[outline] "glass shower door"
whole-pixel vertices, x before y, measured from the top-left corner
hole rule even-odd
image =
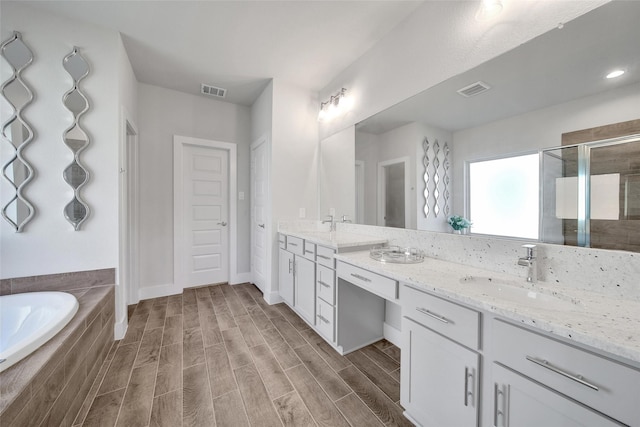
[[[543,242],[600,248],[626,250],[640,252],[640,135],[593,142],[542,151],[542,198],[541,233]]]

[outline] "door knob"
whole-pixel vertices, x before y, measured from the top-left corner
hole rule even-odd
[[[216,224],[221,225],[223,226],[223,227],[227,225],[227,222],[223,221],[224,222],[219,222]]]
[[[265,228],[265,224],[258,224],[259,227],[264,229]]]

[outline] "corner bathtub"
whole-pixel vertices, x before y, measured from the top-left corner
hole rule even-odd
[[[62,330],[67,323],[71,320],[77,311],[79,306],[77,299],[73,295],[63,292],[34,292],[0,296],[0,373],[33,352]]]

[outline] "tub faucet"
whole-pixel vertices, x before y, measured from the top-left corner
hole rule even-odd
[[[329,223],[330,223],[330,231],[332,232],[336,230],[336,223],[333,215],[328,215],[326,219],[322,221],[322,224]]]
[[[529,244],[525,244],[521,246],[526,249],[527,255],[518,259],[518,265],[528,267],[528,271],[526,281],[530,283],[536,283],[537,279],[537,270],[535,261],[534,250],[537,245]]]

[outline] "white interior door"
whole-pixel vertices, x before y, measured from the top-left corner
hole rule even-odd
[[[378,163],[378,225],[390,227],[402,228],[406,228],[410,221],[410,196],[409,159],[406,157],[403,158],[385,161]]]
[[[269,227],[269,223],[267,214],[268,198],[268,146],[266,138],[262,138],[254,143],[251,148],[251,243],[252,241],[251,254],[252,277],[253,283],[264,293],[267,274],[267,254],[268,248],[267,239]]]
[[[355,160],[355,174],[356,206],[355,223],[360,224],[365,224],[364,205],[365,207],[365,162],[360,160]]]
[[[228,150],[185,144],[183,150],[183,195],[182,199],[183,221],[183,269],[185,286],[196,286],[229,281],[229,235],[228,231],[229,213],[229,155]]]

